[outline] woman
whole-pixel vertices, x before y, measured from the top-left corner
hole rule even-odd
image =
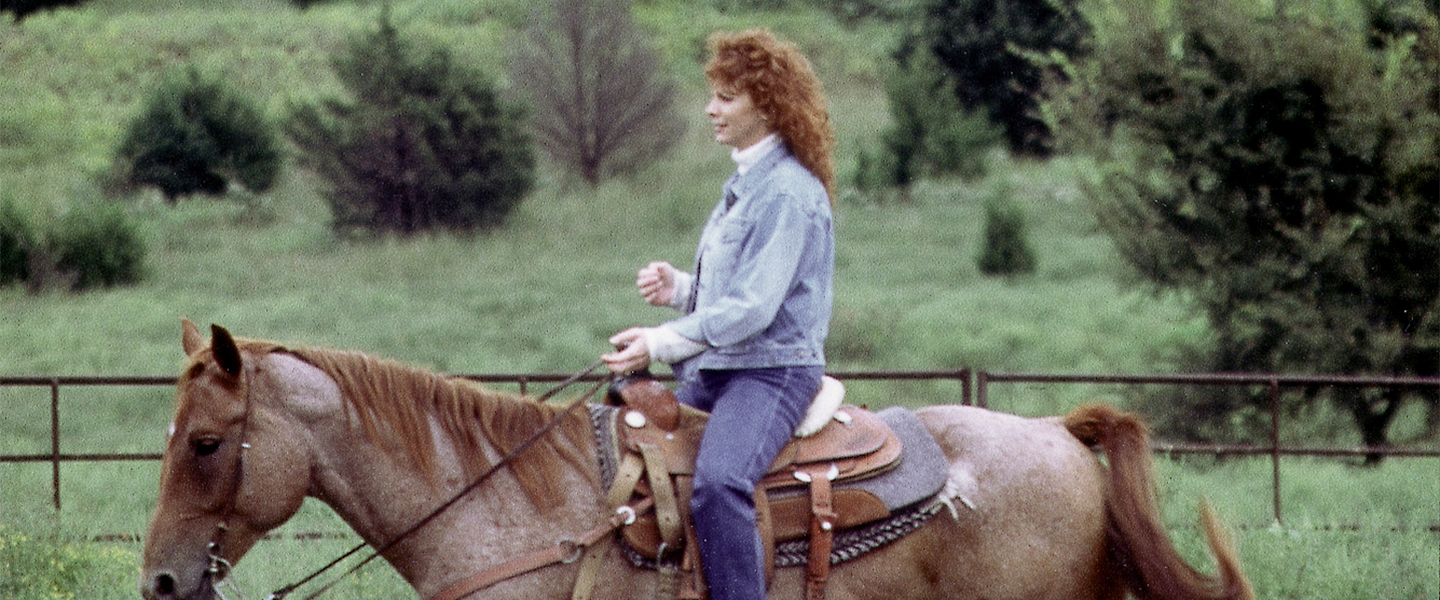
[[[822,88],[807,59],[794,47],[761,28],[737,33],[717,33],[709,39],[711,58],[705,69],[712,93],[706,108],[717,142],[729,146],[737,166],[701,234],[693,275],[655,261],[639,271],[636,284],[647,303],[679,309],[684,315],[657,327],[626,329],[609,340],[622,350],[602,356],[614,373],[630,373],[657,361],[673,364],[680,383],[677,396],[683,403],[711,413],[698,455],[691,506],[710,597],[716,600],[764,598],[764,553],[755,524],[754,487],[794,430],[821,384],[832,299],[834,244],[831,205],[834,171],[831,157],[834,141]]]

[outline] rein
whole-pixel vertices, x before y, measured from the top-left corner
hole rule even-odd
[[[391,540],[382,545],[360,562],[314,592],[304,597],[304,600],[314,600],[431,522],[512,462],[557,426],[605,385],[606,380],[602,379],[558,414],[544,426],[537,430],[451,498]],[[227,527],[226,522],[233,514],[244,470],[243,452],[250,447],[247,438],[251,409],[250,389],[247,381],[245,414],[241,430],[241,450],[236,459],[236,475],[226,507],[225,516],[217,526],[217,530],[208,546],[210,566],[207,572],[212,578],[211,587],[224,599],[224,594],[215,586],[231,569],[230,563],[220,557],[220,550]],[[264,600],[282,600],[300,587],[309,583],[365,548],[369,544],[362,542],[308,575],[267,595]],[[589,375],[603,365],[604,361],[596,361],[584,369],[574,374],[537,398],[535,403],[543,403],[559,392]]]

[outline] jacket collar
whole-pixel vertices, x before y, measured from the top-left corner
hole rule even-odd
[[[765,180],[769,173],[780,163],[793,155],[782,140],[761,157],[742,175],[737,171],[728,178],[724,185],[724,191],[735,194],[737,201],[748,197],[753,191],[755,187]]]

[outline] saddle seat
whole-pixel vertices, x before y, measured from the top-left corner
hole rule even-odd
[[[840,404],[831,392],[832,416],[825,417],[825,425],[809,436],[792,438],[768,469],[756,491],[757,522],[767,554],[766,566],[772,566],[775,543],[810,537],[807,599],[823,598],[824,583],[829,571],[832,532],[882,520],[892,516],[884,501],[866,490],[857,488],[834,489],[833,484],[879,476],[895,468],[901,461],[902,443],[893,430],[872,412],[859,407]],[[687,583],[690,597],[703,597],[703,586],[688,511],[696,457],[708,414],[679,404],[666,387],[652,379],[644,378],[619,382],[611,388],[610,403],[623,405],[617,436],[623,458],[615,486],[632,488],[630,495],[612,488],[611,499],[627,495],[626,501],[653,499],[655,509],[621,529],[625,543],[642,556],[662,562],[679,558],[693,576]]]

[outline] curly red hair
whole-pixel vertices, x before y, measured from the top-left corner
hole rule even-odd
[[[810,62],[793,43],[782,41],[765,28],[756,28],[738,32],[715,32],[708,39],[711,57],[704,70],[712,87],[749,95],[759,111],[765,116],[802,165],[822,182],[833,204],[835,170],[832,157],[835,141],[822,84],[814,72]]]

